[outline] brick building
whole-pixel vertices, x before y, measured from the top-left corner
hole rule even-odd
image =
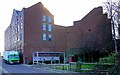
[[[112,40],[111,33],[111,29],[110,22],[107,18],[106,14],[103,14],[102,12],[102,8],[100,7],[94,9],[87,14],[82,20],[78,21],[74,21],[74,25],[72,26],[66,27],[54,24],[54,15],[53,15],[46,9],[42,3],[38,3],[28,8],[24,8],[20,11],[17,10],[13,10],[13,14],[12,16],[11,23],[5,31],[5,50],[18,50],[23,58],[24,62],[26,62],[32,59],[32,53],[37,51],[42,52],[66,52],[66,55],[68,52],[72,52],[73,55],[81,52],[82,50],[82,48],[89,48],[85,50],[87,50],[90,48],[93,50],[101,50],[105,49],[110,48],[109,46],[111,45],[110,40]]]
[[[97,53],[100,53],[106,51],[106,50],[110,52],[113,49],[112,44],[113,44],[112,39],[111,26],[110,21],[107,17],[107,14],[103,14],[102,7],[98,7],[96,8],[95,8],[86,15],[85,17],[78,21],[74,21],[74,26],[68,27],[67,28],[67,53],[71,52],[71,53],[75,55],[76,54],[80,53],[84,54],[84,53],[97,51],[96,54],[94,52],[94,55],[97,55]],[[94,57],[96,58],[98,57],[99,59],[99,56],[92,56],[94,59]],[[89,56],[93,53],[89,54],[87,54],[89,55],[85,57],[91,57]]]
[[[5,50],[9,50],[7,51],[14,50],[18,50],[22,55],[23,59],[25,62],[32,59],[32,53],[37,51],[42,52],[61,52],[65,51],[65,34],[61,34],[65,32],[60,30],[65,30],[64,27],[60,26],[54,25],[54,15],[53,15],[46,9],[42,3],[38,3],[28,8],[24,8],[20,11],[16,10],[13,10],[13,14],[12,16],[11,23],[7,29],[5,31]],[[60,40],[60,42],[57,42],[57,40]],[[62,37],[59,37],[60,36]]]

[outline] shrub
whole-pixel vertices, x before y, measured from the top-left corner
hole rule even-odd
[[[34,63],[32,61],[28,61],[27,63],[28,65],[32,65]]]
[[[81,62],[77,62],[76,65],[75,72],[81,72],[81,67],[82,63]]]
[[[116,54],[113,53],[107,57],[100,58],[99,61],[101,63],[114,63],[116,59]]]

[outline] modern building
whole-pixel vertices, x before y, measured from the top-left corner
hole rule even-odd
[[[49,12],[47,8],[45,8],[43,4],[40,2],[28,8],[24,8],[20,11],[16,10],[13,10],[13,14],[12,16],[11,23],[5,31],[5,50],[9,50],[7,51],[14,50],[18,50],[21,55],[22,59],[25,63],[32,60],[32,56],[33,52],[65,52],[66,54],[66,56],[74,55],[80,53],[82,52],[80,51],[84,51],[92,49],[92,51],[97,50],[101,51],[105,50],[109,50],[112,49],[111,46],[112,35],[111,31],[111,27],[109,19],[107,19],[107,15],[102,13],[102,8],[100,7],[94,9],[87,14],[83,19],[78,21],[74,21],[74,25],[72,26],[66,27],[54,24],[54,15],[53,15]]]

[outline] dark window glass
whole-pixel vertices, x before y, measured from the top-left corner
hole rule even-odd
[[[20,40],[22,40],[22,32],[20,35]]]
[[[48,40],[51,41],[52,41],[52,34],[49,34],[48,36]]]

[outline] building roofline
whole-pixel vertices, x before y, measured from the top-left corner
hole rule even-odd
[[[73,24],[74,22],[79,22],[81,21],[85,18],[93,11],[97,9],[101,9],[102,10],[102,6],[99,6],[94,8],[90,11],[82,19],[79,20],[73,21]],[[103,11],[102,12],[103,12]],[[102,14],[103,14],[103,13]]]
[[[54,16],[48,9],[49,8],[46,8],[42,2],[38,2],[38,3],[32,5],[26,8],[25,7],[22,9],[28,9],[34,7],[34,6],[39,5],[43,6],[50,14]]]

